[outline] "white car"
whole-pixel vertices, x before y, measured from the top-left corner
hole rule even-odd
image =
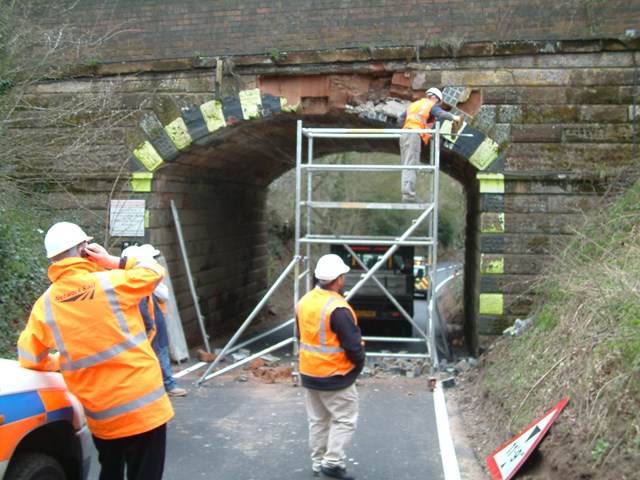
[[[21,368],[17,361],[0,359],[0,480],[35,480],[39,479],[56,480],[87,480],[91,460],[92,438],[87,426],[83,409],[78,399],[67,390],[64,380],[59,373],[35,371]]]

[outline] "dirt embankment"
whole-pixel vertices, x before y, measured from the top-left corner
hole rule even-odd
[[[462,443],[456,445],[461,472],[466,474],[465,479],[470,480],[491,478],[487,466],[486,459],[492,453],[514,437],[519,432],[513,431],[512,422],[502,405],[508,401],[509,391],[496,391],[484,374],[490,365],[494,376],[500,368],[505,379],[510,377],[512,366],[499,361],[510,346],[507,337],[498,340],[479,358],[475,366],[457,375],[455,388],[445,390],[452,432],[455,440]],[[520,469],[516,477],[520,480],[556,480],[560,478],[583,479],[600,478],[581,463],[581,446],[573,444],[569,436],[556,430],[552,427],[539,447]],[[460,302],[454,285],[443,290],[438,300],[441,316],[446,319],[451,335],[455,361],[468,355],[461,327],[464,318]],[[566,409],[561,415],[569,415]],[[476,464],[468,466],[469,461]],[[547,412],[542,410],[539,415]],[[537,418],[531,418],[532,423]]]

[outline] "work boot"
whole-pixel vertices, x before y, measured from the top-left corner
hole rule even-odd
[[[174,388],[168,391],[167,393],[169,396],[178,397],[183,397],[187,395],[187,390],[179,387],[174,387]]]
[[[332,467],[322,466],[321,471],[324,475],[332,478],[336,478],[346,480],[355,480],[355,477],[349,476],[347,473],[346,468],[342,467]]]
[[[415,195],[406,195],[404,193],[402,199],[403,203],[422,203],[422,200],[414,194]]]

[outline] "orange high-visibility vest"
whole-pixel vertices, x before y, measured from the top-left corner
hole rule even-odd
[[[351,307],[339,293],[315,287],[300,300],[297,307],[297,315],[300,334],[299,359],[299,367],[300,373],[310,376],[319,377],[327,377],[335,375],[345,375],[355,367],[349,360],[340,345],[338,337],[330,328],[330,321],[331,313],[337,308],[348,308],[357,324],[357,316]]]
[[[433,127],[435,120],[433,120],[429,123],[427,123],[432,107],[435,105],[435,102],[427,98],[424,98],[412,103],[408,106],[405,122],[402,128],[409,129],[425,129]],[[420,135],[425,145],[428,144],[431,135],[427,133],[420,134]]]
[[[164,268],[155,262],[138,262],[133,258],[128,259],[125,269],[106,271],[91,261],[78,257],[64,259],[50,266],[48,274],[53,284],[35,303],[27,325],[18,342],[19,362],[24,367],[40,370],[57,369],[55,357],[49,354],[51,348],[59,351],[59,368],[70,391],[77,396],[84,408],[90,430],[97,437],[104,439],[121,438],[146,432],[165,424],[173,415],[173,409],[164,389],[159,363],[147,337],[138,306],[141,299],[151,293],[164,274]]]

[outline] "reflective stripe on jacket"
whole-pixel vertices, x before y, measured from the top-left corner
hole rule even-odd
[[[403,128],[408,129],[425,129],[433,127],[435,123],[435,118],[430,123],[426,123],[429,118],[432,108],[435,104],[435,102],[427,98],[423,98],[410,104],[407,110],[406,117]],[[427,133],[420,134],[420,135],[425,145],[428,144],[431,135]]]
[[[330,321],[332,312],[337,308],[345,308],[349,309],[357,325],[357,315],[340,294],[316,287],[302,298],[297,307],[297,315],[300,332],[299,363],[299,369],[301,374],[317,377],[329,377],[335,375],[345,375],[355,367],[348,359],[346,354],[340,345],[337,335],[331,330]]]
[[[23,367],[40,370],[55,369],[55,358],[48,354],[51,348],[59,351],[59,368],[69,389],[82,403],[90,430],[97,437],[104,439],[120,438],[146,432],[164,424],[173,416],[173,410],[164,389],[159,363],[148,340],[138,307],[141,298],[151,294],[156,284],[164,275],[164,268],[155,262],[142,263],[129,258],[125,269],[106,271],[91,261],[77,257],[65,259],[50,266],[48,274],[53,284],[35,303],[25,330],[21,333],[18,343],[19,360]]]

